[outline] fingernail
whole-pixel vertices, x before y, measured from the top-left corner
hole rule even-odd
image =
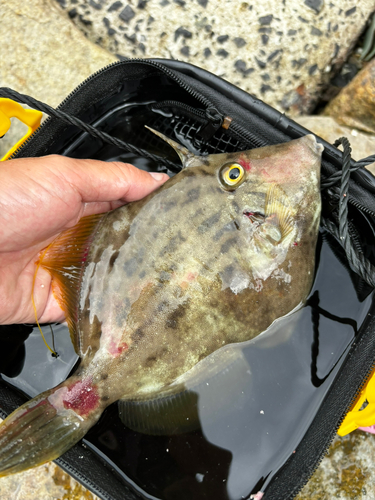
[[[157,181],[160,181],[164,179],[164,174],[159,172],[149,172],[152,177]]]

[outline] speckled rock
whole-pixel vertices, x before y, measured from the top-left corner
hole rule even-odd
[[[22,473],[0,478],[0,500],[100,500],[97,496],[93,494],[52,462],[48,463]]]
[[[368,156],[375,154],[375,135],[370,135],[353,128],[343,126],[337,123],[332,117],[324,116],[301,116],[294,119],[296,121],[309,130],[310,130],[330,143],[334,143],[336,139],[343,136],[347,137],[350,142],[352,149],[352,157],[357,160],[359,160]],[[366,169],[370,170],[375,176],[375,163],[368,165]]]
[[[0,498],[3,500],[99,500],[99,498],[80,485],[79,483],[52,462],[17,475],[10,476],[0,479]]]
[[[179,59],[203,67],[239,86],[277,108],[295,115],[308,112],[313,109],[323,87],[329,80],[333,69],[340,67],[363,29],[368,18],[374,7],[374,0],[323,0],[285,1],[265,0],[261,2],[229,0],[119,0],[109,1],[57,0],[65,10],[67,14],[89,39],[114,53],[124,57],[159,57]]]
[[[334,117],[338,122],[351,127],[355,127],[366,132],[375,133],[375,59],[372,59],[356,76],[328,105],[324,110],[324,114]]]
[[[89,42],[74,26],[58,6],[54,0],[0,0],[0,41],[1,53],[0,76],[0,86],[10,87],[20,92],[28,94],[53,106],[57,105],[80,83],[88,76],[102,67],[116,60],[115,56]],[[10,132],[0,142],[0,159],[22,134],[21,128],[12,127]]]
[[[371,500],[375,498],[375,436],[361,431],[357,431],[345,437],[336,437],[327,454],[310,480],[304,488],[296,498],[296,500],[330,500],[334,499],[349,500]]]

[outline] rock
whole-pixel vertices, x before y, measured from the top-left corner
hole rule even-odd
[[[369,133],[375,133],[375,59],[371,60],[355,77],[326,107],[323,114],[334,117],[340,123],[350,127],[354,127]]]
[[[341,500],[365,500],[375,498],[375,463],[373,458],[375,453],[375,440],[373,435],[365,433],[361,431],[356,431],[344,437],[337,436],[328,451],[327,455],[322,461],[320,465],[310,480],[296,498],[295,500],[330,500],[337,497]]]
[[[374,7],[374,0],[347,0],[343,2],[323,0],[287,1],[264,0],[260,2],[221,0],[180,0],[150,0],[137,5],[137,2],[108,2],[100,11],[85,0],[58,0],[72,20],[88,38],[115,54],[127,57],[159,57],[180,59],[202,67],[228,80],[280,110],[295,115],[311,112],[332,75],[345,61],[350,50],[361,33]],[[131,15],[123,19],[122,14],[126,8]]]
[[[0,498],[4,500],[22,500],[20,499],[35,500],[65,499],[74,500],[101,500],[82,486],[75,480],[56,465],[51,462],[46,464],[19,474],[8,476],[0,479]]]
[[[310,130],[328,142],[333,144],[337,138],[344,136],[347,137],[350,142],[352,149],[352,156],[355,160],[359,160],[371,155],[375,154],[375,135],[369,135],[358,130],[340,125],[331,117],[325,116],[303,116],[294,118],[297,122],[309,130]],[[374,162],[367,167],[375,176],[375,163]]]
[[[0,87],[10,87],[24,94],[28,94],[53,106],[57,106],[75,87],[90,75],[99,69],[117,60],[116,57],[88,41],[75,27],[58,6],[55,0],[0,0],[0,22],[1,26],[0,35],[1,58],[0,71]],[[21,127],[13,127],[0,142],[0,159],[22,135]]]

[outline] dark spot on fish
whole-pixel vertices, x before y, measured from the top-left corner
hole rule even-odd
[[[240,226],[238,225],[237,221],[234,220],[233,222],[237,230],[240,230]]]
[[[157,311],[160,312],[161,312],[168,306],[168,302],[166,301],[162,301],[157,307]]]
[[[97,249],[93,258],[94,262],[99,262],[101,259],[103,252],[103,248],[97,248]]]
[[[161,250],[160,255],[162,256],[166,253],[171,253],[175,252],[180,244],[186,241],[186,239],[182,234],[180,230],[179,230],[178,234],[170,239],[168,244]]]
[[[145,270],[142,270],[139,274],[139,278],[142,279],[144,278],[146,274]]]
[[[143,338],[144,336],[144,332],[142,328],[140,327],[136,329],[132,336],[133,339],[135,340],[139,340]]]
[[[113,253],[110,259],[109,264],[109,268],[111,271],[117,258],[119,254],[119,251],[117,251]]]
[[[177,204],[176,200],[171,200],[167,202],[163,202],[161,207],[164,212],[168,212],[171,209],[177,205]]]
[[[197,173],[198,175],[206,177],[208,176],[212,176],[212,173],[203,168],[198,168]],[[201,158],[200,161],[208,166],[209,165],[209,161],[206,159]]]
[[[233,231],[233,222],[231,221],[223,226],[221,229],[216,232],[213,238],[214,241],[217,241],[226,233]]]
[[[232,238],[230,239],[229,239],[225,242],[222,245],[220,251],[224,254],[228,252],[236,243],[236,238]]]
[[[106,380],[108,378],[108,374],[106,373],[102,373],[101,376],[101,380]]]
[[[234,267],[233,265],[229,265],[227,266],[226,266],[221,274],[222,276],[222,281],[226,282],[230,281],[233,275],[234,271]]]
[[[109,400],[109,396],[105,395],[101,397],[101,399],[104,403],[105,402]]]
[[[132,277],[136,271],[137,265],[137,259],[136,257],[132,257],[132,258],[125,262],[123,266],[123,268],[125,272],[127,277]]]
[[[184,177],[192,177],[197,175],[197,171],[196,173],[195,169],[191,169],[187,168],[189,169],[185,169],[183,172]]]
[[[234,211],[238,213],[240,210],[238,203],[234,200],[232,200],[232,206],[234,210]]]
[[[157,361],[157,357],[155,356],[150,356],[146,359],[145,364],[145,365],[149,367],[151,366]]]
[[[193,217],[194,218],[196,218],[204,213],[202,208],[199,208],[195,213]]]
[[[193,202],[199,199],[200,191],[200,187],[196,187],[196,188],[190,190],[186,193],[186,197],[187,199],[181,204],[184,205]]]
[[[182,305],[179,305],[174,311],[169,314],[166,320],[165,324],[166,328],[177,329],[178,327],[178,323],[179,319],[185,316],[186,312],[186,306]]]
[[[217,212],[217,213],[213,215],[204,221],[199,225],[197,229],[198,233],[203,234],[208,231],[211,227],[219,222],[221,216],[221,212]]]
[[[169,282],[171,277],[170,273],[166,272],[167,271],[162,271],[159,276],[159,282],[163,283],[168,282]]]

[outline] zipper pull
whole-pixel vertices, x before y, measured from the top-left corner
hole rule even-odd
[[[217,109],[213,107],[208,107],[205,112],[206,118],[208,120],[207,124],[201,126],[197,131],[196,135],[200,138],[204,140],[205,142],[211,139],[212,137],[228,118],[221,115]]]

